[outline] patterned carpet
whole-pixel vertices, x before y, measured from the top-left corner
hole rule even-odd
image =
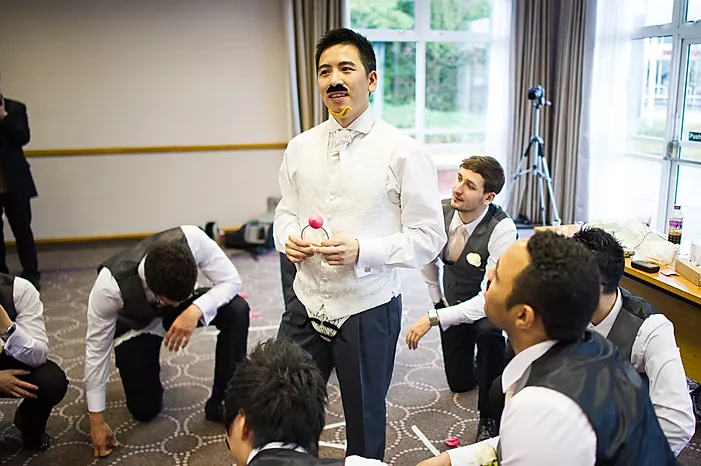
[[[49,451],[37,454],[20,451],[19,433],[11,422],[17,401],[0,400],[0,464],[68,466],[89,465],[152,465],[205,466],[230,464],[222,427],[204,420],[204,406],[211,386],[216,329],[198,329],[187,349],[175,354],[163,349],[161,376],[165,390],[165,409],[152,423],[142,424],[132,420],[126,408],[121,383],[113,364],[108,389],[106,418],[117,434],[120,445],[110,457],[98,460],[92,457],[82,379],[83,373],[86,302],[95,276],[95,267],[99,262],[122,248],[124,244],[56,248],[42,251],[40,259],[44,271],[42,297],[45,304],[45,317],[50,339],[50,357],[65,370],[70,381],[68,393],[50,420],[48,430],[55,440]],[[409,351],[403,341],[407,328],[429,305],[427,291],[417,271],[403,271],[404,327],[398,348],[394,379],[387,399],[388,419],[386,461],[393,465],[412,465],[432,455],[411,429],[415,424],[440,451],[445,449],[444,438],[457,435],[464,444],[474,438],[477,421],[476,410],[476,390],[458,395],[449,392],[443,373],[438,334],[435,329],[422,341],[418,351]],[[282,308],[282,303],[277,254],[269,254],[254,261],[249,255],[232,252],[232,259],[242,276],[252,314],[249,346],[275,335]],[[339,390],[334,378],[329,387],[328,427],[321,438],[324,443],[320,455],[327,457],[341,457],[343,451],[334,446],[343,443],[345,436]],[[680,457],[681,465],[701,465],[701,438],[697,435]]]

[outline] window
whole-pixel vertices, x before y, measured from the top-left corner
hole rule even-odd
[[[680,204],[685,215],[682,253],[685,249],[684,241],[701,236],[701,202],[697,182],[701,167],[701,23],[690,23],[701,18],[701,0],[598,0],[591,89],[589,97],[590,114],[589,123],[589,220],[608,218],[647,219],[653,228],[662,232],[667,231],[667,219],[673,205]]]
[[[401,129],[426,146],[438,168],[442,195],[449,193],[461,160],[469,155],[492,155],[505,165],[508,128],[510,121],[506,97],[508,93],[510,21],[511,0],[349,0],[351,28],[368,37],[375,49],[379,79],[378,88],[372,97],[372,105],[377,115]]]

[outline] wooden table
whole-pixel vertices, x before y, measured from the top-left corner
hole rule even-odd
[[[673,270],[673,267],[665,267],[659,272],[650,274],[630,267],[630,259],[626,259],[626,264],[624,276],[621,282],[622,287],[646,300],[666,316],[674,324],[676,340],[680,350],[686,373],[691,378],[697,381],[701,381],[701,288],[680,275],[676,276],[666,276],[660,272],[666,270]]]
[[[627,259],[621,286],[633,294],[645,299],[668,318],[674,325],[676,338],[681,354],[686,373],[691,378],[697,381],[701,381],[701,287],[695,285],[681,275],[667,276],[661,272],[668,270],[674,270],[672,266],[662,268],[660,272],[648,273],[635,269],[630,266],[631,259]],[[563,225],[569,236],[577,230],[577,225]],[[549,230],[553,227],[534,227],[535,231]]]

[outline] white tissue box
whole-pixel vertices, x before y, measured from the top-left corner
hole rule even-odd
[[[701,267],[697,266],[687,260],[677,258],[675,262],[675,271],[689,280],[697,286],[701,286]]]

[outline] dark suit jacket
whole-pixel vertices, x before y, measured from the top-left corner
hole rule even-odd
[[[23,103],[5,98],[5,109],[8,114],[0,123],[0,161],[5,172],[5,176],[12,192],[20,199],[32,198],[37,196],[37,191],[31,173],[29,164],[24,154],[23,148],[30,140],[30,132],[26,107]]]

